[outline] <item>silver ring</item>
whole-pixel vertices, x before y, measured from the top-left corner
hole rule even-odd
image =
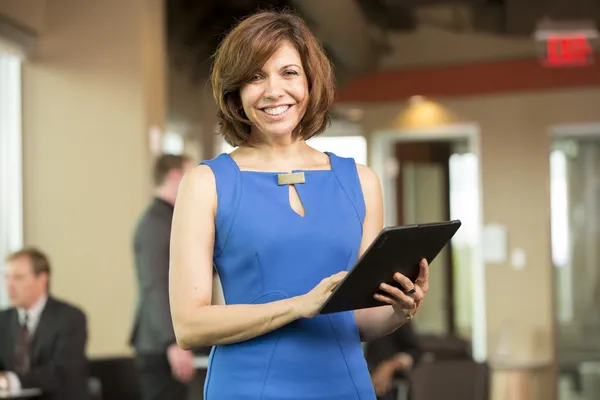
[[[415,293],[416,291],[416,289],[414,285],[412,285],[414,286],[410,289],[404,292],[408,295],[411,295]]]

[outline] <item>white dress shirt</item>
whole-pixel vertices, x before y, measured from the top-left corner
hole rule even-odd
[[[27,310],[21,308],[17,309],[19,317],[19,321],[22,325],[25,320],[25,316],[27,315],[28,319],[27,329],[31,339],[33,336],[39,323],[40,318],[48,299],[48,295],[44,295],[31,307]]]
[[[30,341],[33,337],[38,326],[40,318],[48,299],[48,295],[44,295],[31,307],[27,310],[20,308],[17,309],[20,324],[23,324],[27,314],[27,326]],[[21,390],[21,383],[17,375],[13,372],[8,372],[7,376],[11,392],[17,392]]]

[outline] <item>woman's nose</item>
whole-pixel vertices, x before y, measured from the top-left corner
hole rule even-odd
[[[266,85],[264,94],[264,98],[273,99],[279,98],[283,96],[285,92],[281,80],[277,78],[270,78],[266,80]]]

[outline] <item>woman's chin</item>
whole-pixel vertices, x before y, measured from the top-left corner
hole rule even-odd
[[[262,130],[264,136],[270,139],[279,141],[283,140],[287,138],[291,138],[293,135],[292,133],[296,125],[288,124],[281,124],[281,126],[273,127],[269,127]]]

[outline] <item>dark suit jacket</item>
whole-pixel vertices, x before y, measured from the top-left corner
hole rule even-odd
[[[85,351],[87,340],[87,327],[86,318],[83,312],[77,308],[50,296],[43,310],[32,340],[31,367],[29,372],[25,374],[17,374],[23,388],[40,388],[44,394],[41,400],[88,400],[88,369]],[[19,326],[18,313],[14,307],[0,312],[0,370],[13,371],[14,363],[15,341]]]
[[[167,347],[176,342],[171,317],[168,293],[169,262],[171,225],[173,216],[174,206],[156,197],[149,205],[140,219],[135,230],[133,243],[135,259],[135,265],[138,284],[138,300],[130,343],[139,354],[166,354]]]

